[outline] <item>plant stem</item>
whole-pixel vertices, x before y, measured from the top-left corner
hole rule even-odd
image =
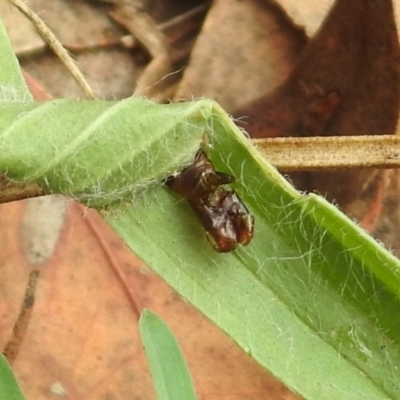
[[[320,137],[298,137],[254,139],[252,141],[267,160],[279,170],[286,172],[297,171],[328,170],[362,168],[400,168],[400,137],[396,135],[369,135],[367,136],[342,136]]]

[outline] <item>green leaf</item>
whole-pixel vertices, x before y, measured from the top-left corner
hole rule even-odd
[[[145,309],[142,313],[139,322],[139,327],[143,345],[145,349],[151,372],[158,400],[173,400],[178,399],[193,400],[197,399],[194,389],[190,374],[178,343],[166,324],[154,313]]]
[[[33,100],[32,96],[28,89],[20,69],[18,61],[14,54],[8,37],[3,24],[0,19],[0,53],[1,57],[0,80],[0,101],[20,101],[25,102]]]
[[[0,352],[0,399],[9,400],[25,400],[21,390],[11,369],[7,361],[4,356]]]
[[[213,104],[206,100],[190,103],[160,105],[143,98],[129,98],[119,102],[62,100],[42,103],[18,103],[0,102],[0,112],[2,116],[0,120],[0,170],[6,172],[7,178],[22,182],[34,182],[41,186],[47,193],[63,193],[94,207],[104,207],[116,202],[121,203],[132,200],[136,193],[147,189],[153,185],[160,185],[161,181],[191,160],[198,149],[206,128],[206,119],[203,115]]]
[[[316,195],[303,195],[297,192],[266,162],[216,105],[210,115],[209,124],[213,131],[207,149],[218,170],[235,175],[237,191],[256,218],[254,239],[248,247],[243,247],[229,254],[217,254],[204,239],[204,230],[186,202],[166,188],[153,188],[117,216],[109,215],[105,217],[134,251],[174,288],[225,331],[249,354],[291,388],[307,399],[399,399],[398,369],[400,365],[400,322],[398,318],[400,285],[400,262],[334,207]]]

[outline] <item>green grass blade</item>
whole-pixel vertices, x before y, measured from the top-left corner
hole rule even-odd
[[[174,400],[178,399],[193,400],[197,400],[190,374],[178,343],[166,324],[155,314],[148,310],[144,310],[140,318],[139,327],[142,340],[150,368],[158,400]]]
[[[27,102],[33,100],[32,96],[28,89],[22,74],[18,61],[13,52],[10,41],[8,37],[4,25],[0,19],[0,63],[0,101],[18,101]]]
[[[0,399],[9,400],[25,400],[21,390],[11,369],[7,361],[4,356],[0,352]]]

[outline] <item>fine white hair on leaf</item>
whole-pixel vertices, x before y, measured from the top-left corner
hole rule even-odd
[[[187,103],[160,105],[144,98],[130,98],[119,102],[95,101],[56,100],[51,102],[21,104],[0,103],[3,117],[0,132],[0,146],[6,155],[1,161],[0,169],[8,171],[7,177],[12,180],[35,181],[45,186],[50,193],[63,193],[94,207],[101,207],[114,202],[132,200],[135,195],[149,187],[159,184],[170,175],[190,164],[201,145],[203,136],[209,129],[210,109],[209,100]]]

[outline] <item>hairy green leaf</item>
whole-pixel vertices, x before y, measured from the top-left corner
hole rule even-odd
[[[208,152],[219,170],[236,176],[236,189],[256,218],[254,239],[252,243],[229,254],[218,254],[207,244],[202,227],[188,205],[168,189],[160,187],[148,191],[129,209],[107,219],[128,243],[130,247],[172,286],[225,331],[248,353],[290,387],[308,399],[400,399],[397,369],[399,364],[400,322],[396,316],[400,305],[400,264],[394,257],[334,207],[318,196],[299,194],[265,161],[216,105],[208,121],[213,133],[209,140]]]
[[[211,105],[207,100],[191,103],[160,105],[143,98],[130,98],[119,102],[93,101],[59,100],[43,103],[0,103],[0,112],[2,116],[0,120],[0,168],[10,180],[25,182],[35,182],[48,193],[63,193],[94,207],[107,206],[115,202],[131,201],[135,194],[161,182],[166,177],[189,162],[198,148],[206,128],[206,119],[203,115]]]

